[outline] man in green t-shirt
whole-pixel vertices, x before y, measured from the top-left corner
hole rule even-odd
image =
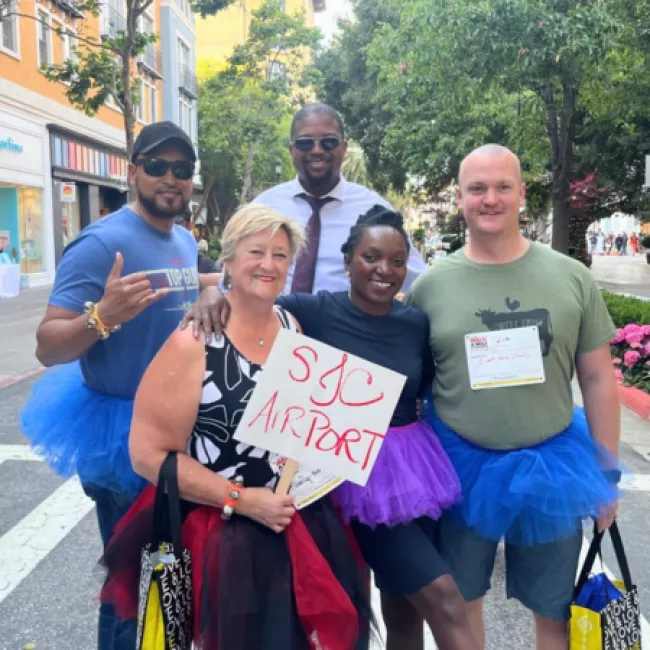
[[[566,626],[581,545],[581,518],[595,516],[601,529],[611,525],[616,509],[617,460],[620,434],[618,394],[608,344],[615,330],[593,278],[584,265],[521,236],[518,216],[526,194],[518,158],[506,148],[488,144],[472,152],[460,165],[458,199],[470,232],[469,244],[418,277],[406,300],[427,313],[430,320],[430,342],[436,361],[432,422],[459,475],[464,493],[463,503],[440,522],[440,549],[469,605],[474,633],[484,648],[483,598],[489,589],[498,541],[505,538],[508,597],[515,597],[535,614],[538,650],[567,650]],[[581,410],[574,411],[571,384],[575,368],[584,398],[586,418]]]

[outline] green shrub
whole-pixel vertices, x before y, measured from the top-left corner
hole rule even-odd
[[[208,243],[208,248],[207,255],[215,261],[219,261],[218,260],[221,254],[222,247],[220,238],[215,237],[210,239]]]
[[[641,325],[650,325],[650,301],[646,301],[635,298],[612,293],[604,290],[602,294],[611,317],[616,327],[621,328],[628,324],[633,323]]]
[[[640,247],[650,249],[650,235],[646,235],[641,238],[640,243]]]

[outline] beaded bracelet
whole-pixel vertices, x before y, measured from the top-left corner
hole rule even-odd
[[[228,495],[224,503],[221,518],[225,521],[229,521],[234,513],[243,488],[244,480],[242,476],[237,475],[230,484]]]
[[[104,324],[98,313],[98,303],[89,302],[84,303],[84,310],[88,315],[86,322],[87,327],[90,329],[94,329],[101,340],[106,340],[110,335],[110,334],[119,330],[121,326],[120,325],[110,326]]]

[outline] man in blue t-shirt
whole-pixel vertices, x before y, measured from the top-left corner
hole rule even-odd
[[[74,423],[79,442],[72,466],[78,472],[86,492],[95,500],[101,536],[105,547],[114,527],[135,498],[125,471],[121,473],[118,462],[105,462],[112,455],[126,459],[123,464],[132,472],[128,458],[128,420],[129,409],[144,371],[198,295],[197,245],[191,233],[174,223],[175,217],[189,207],[196,156],[191,140],[180,128],[168,121],[145,126],[135,142],[128,177],[136,192],[136,201],[86,228],[64,251],[43,321],[37,331],[37,358],[48,367],[79,360],[83,382],[79,381],[78,416]],[[52,398],[52,408],[38,410],[35,395],[23,411],[23,429],[36,445],[33,430],[47,426],[52,433],[50,441],[37,443],[47,457],[74,452],[55,446],[70,432],[56,432],[56,427],[76,405],[61,391]],[[99,650],[132,650],[135,646],[135,625],[119,622],[111,608],[101,606],[99,624]],[[107,435],[106,449],[87,439],[97,425]],[[96,418],[104,418],[98,425],[82,414],[93,411],[94,399],[97,405]],[[110,439],[117,430],[124,431],[122,440]],[[94,444],[92,459],[87,450]],[[80,402],[87,399],[91,408]]]

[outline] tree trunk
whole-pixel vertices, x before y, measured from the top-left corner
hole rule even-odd
[[[135,138],[135,114],[131,81],[131,70],[133,50],[133,39],[137,32],[137,19],[131,2],[127,2],[127,21],[122,50],[122,81],[124,93],[123,108],[123,114],[126,144],[127,161],[131,163],[134,142]],[[129,185],[128,200],[133,201],[136,197],[135,189]]]
[[[193,217],[196,218],[208,203],[208,198],[212,191],[217,181],[216,177],[211,177],[206,184],[203,189],[203,194],[201,200],[198,205],[194,210]],[[206,219],[206,226],[207,224],[207,217]]]
[[[554,182],[553,195],[553,208],[552,231],[551,244],[553,249],[565,254],[569,254],[569,236],[571,216],[569,212],[569,205],[566,196],[561,188],[555,189],[555,184]]]
[[[577,91],[576,87],[569,83],[563,83],[563,98],[561,110],[558,117],[551,84],[544,90],[543,95],[547,110],[547,129],[549,136],[553,182],[552,193],[553,216],[552,233],[552,248],[565,254],[569,254],[570,210],[570,185],[573,163],[573,144],[575,133],[576,105]]]
[[[244,179],[240,199],[240,204],[244,204],[248,201],[248,196],[252,188],[252,177],[253,167],[257,151],[257,143],[250,143],[248,151],[246,161]]]
[[[574,214],[570,216],[569,241],[569,248],[573,251],[575,251],[573,256],[579,261],[589,267],[590,261],[587,244],[586,235],[588,229],[593,220],[592,216],[579,216]]]

